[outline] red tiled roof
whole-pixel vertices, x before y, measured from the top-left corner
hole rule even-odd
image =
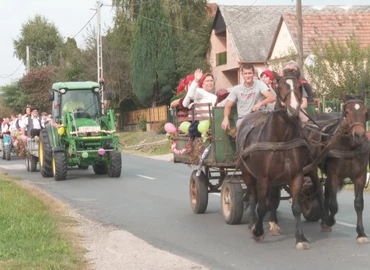
[[[312,49],[315,45],[315,41],[328,42],[331,37],[338,41],[343,42],[347,40],[354,35],[359,38],[361,47],[365,47],[370,45],[370,13],[358,13],[354,14],[302,14],[303,26],[303,46],[304,54],[308,54],[312,52]],[[295,14],[284,14],[283,18],[287,24],[295,44],[298,44],[297,23],[297,18]]]

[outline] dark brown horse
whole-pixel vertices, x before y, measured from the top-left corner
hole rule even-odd
[[[267,211],[266,202],[269,195],[271,210],[270,226],[276,231],[281,231],[277,224],[276,212],[278,196],[276,196],[278,188],[283,185],[289,185],[292,201],[292,210],[296,224],[296,249],[308,249],[309,245],[303,233],[301,226],[301,214],[300,197],[303,181],[303,168],[307,162],[309,155],[309,146],[302,131],[302,127],[298,117],[299,115],[302,92],[299,81],[293,77],[284,77],[278,83],[276,107],[273,112],[256,112],[246,116],[239,127],[236,142],[240,158],[240,165],[248,192],[252,217],[249,227],[256,241],[264,239],[263,218]],[[258,207],[256,212],[257,200]]]
[[[357,243],[370,243],[364,231],[362,216],[364,206],[363,191],[366,181],[368,160],[369,162],[370,145],[366,133],[366,121],[370,119],[369,116],[370,110],[367,109],[364,103],[364,95],[356,96],[347,95],[342,97],[344,102],[343,113],[341,116],[336,113],[318,115],[317,120],[328,119],[337,119],[337,124],[328,128],[327,132],[332,135],[337,131],[337,139],[333,145],[331,150],[320,167],[327,175],[325,186],[325,194],[324,207],[325,209],[322,222],[322,231],[331,231],[331,227],[335,224],[335,215],[338,211],[337,194],[338,189],[342,188],[345,178],[350,178],[354,184],[355,190],[354,189],[355,196],[354,205],[357,216]]]

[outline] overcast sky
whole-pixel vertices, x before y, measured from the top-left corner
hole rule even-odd
[[[0,34],[0,86],[22,77],[26,69],[17,58],[13,57],[14,48],[13,47],[13,40],[19,36],[22,25],[37,14],[45,16],[49,21],[54,23],[63,37],[73,37],[81,30],[94,14],[94,9],[96,4],[96,0],[1,0],[0,16],[2,24]],[[213,0],[212,2],[223,5],[294,5],[296,1],[288,0]],[[327,5],[335,3],[335,5],[365,5],[370,4],[368,0],[338,0],[334,1],[324,0],[302,0],[302,5]],[[103,30],[112,25],[112,21],[114,13],[111,9],[111,0],[101,1],[105,6],[102,7],[102,16]],[[83,47],[87,28],[84,28],[76,37],[77,42],[79,47]],[[96,16],[91,22],[91,27],[96,25]]]

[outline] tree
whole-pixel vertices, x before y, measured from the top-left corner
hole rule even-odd
[[[27,103],[34,106],[38,106],[41,111],[51,111],[51,104],[48,99],[51,88],[53,83],[59,81],[65,81],[63,70],[59,67],[49,66],[35,71],[30,72],[19,81],[20,86],[25,92],[27,96]],[[26,103],[25,101],[23,107]]]
[[[81,51],[77,46],[75,39],[68,38],[61,53],[61,58],[60,56],[61,63],[60,63],[63,68],[65,77],[67,81],[79,81],[84,80],[84,71],[86,68],[86,64],[84,60],[83,55]]]
[[[11,112],[22,113],[26,104],[28,103],[29,97],[25,91],[18,82],[13,82],[13,83],[3,86],[0,89],[1,96],[0,103],[1,101],[0,108],[0,112],[2,117],[7,115],[9,117]]]
[[[317,42],[313,51],[315,57],[312,65],[305,68],[308,72],[311,83],[320,95],[323,95],[329,98],[339,98],[341,93],[350,94],[357,94],[364,91],[369,95],[370,91],[370,46],[362,47],[359,38],[352,36],[345,42],[341,42],[332,38],[327,43]]]
[[[33,19],[29,19],[26,23],[22,25],[21,34],[17,39],[13,40],[14,50],[14,55],[26,65],[26,47],[30,46],[30,65],[31,69],[36,69],[50,65],[59,65],[59,53],[63,45],[63,40],[57,28],[54,24],[49,22],[46,18],[40,15],[36,15]]]
[[[176,83],[176,69],[173,48],[169,26],[161,4],[158,0],[142,6],[141,6],[136,26],[134,39],[132,44],[131,55],[131,79],[133,90],[135,94],[143,105],[150,105],[154,107],[158,105],[168,103],[168,102]]]

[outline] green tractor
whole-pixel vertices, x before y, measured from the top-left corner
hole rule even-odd
[[[40,171],[43,177],[54,177],[55,180],[65,180],[67,176],[67,168],[71,166],[77,166],[81,169],[86,169],[91,165],[95,173],[101,175],[107,174],[110,177],[120,177],[121,173],[122,163],[120,147],[118,137],[116,134],[113,110],[107,110],[106,114],[103,113],[104,109],[101,100],[103,85],[93,82],[60,82],[53,84],[49,99],[53,101],[52,110],[53,119],[45,128],[41,130],[39,138],[39,153]]]

